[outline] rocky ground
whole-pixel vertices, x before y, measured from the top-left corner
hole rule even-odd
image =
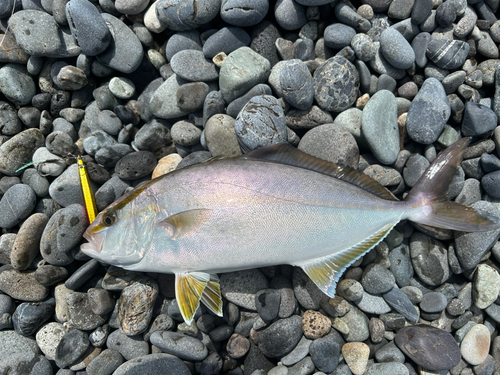
[[[267,144],[288,142],[313,156],[359,169],[402,199],[439,152],[464,135],[474,138],[447,193],[453,200],[500,216],[500,126],[499,0],[365,0],[363,4],[326,0],[156,0],[99,0],[2,0],[0,10],[0,148],[0,374],[66,375],[181,374],[377,374],[404,375],[417,374],[488,375],[500,372],[500,342],[497,326],[500,322],[500,230],[467,234],[402,222],[378,246],[349,268],[337,286],[337,296],[331,299],[322,294],[300,269],[281,265],[220,275],[225,317],[215,317],[202,306],[190,327],[184,323],[174,296],[173,275],[132,273],[89,259],[79,249],[87,223],[74,155],[82,155],[89,172],[99,211],[150,177],[217,156],[235,156]]]

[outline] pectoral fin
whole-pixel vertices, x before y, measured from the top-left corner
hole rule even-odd
[[[176,273],[175,287],[176,299],[182,315],[187,325],[191,323],[200,303],[200,299],[211,311],[222,317],[222,302],[218,276],[202,272],[193,272],[191,273]]]
[[[345,270],[349,266],[375,246],[384,238],[397,223],[387,225],[367,239],[352,247],[338,252],[329,256],[313,259],[312,261],[302,264],[298,264],[318,287],[321,290],[330,297],[334,298],[335,294],[336,284]]]
[[[212,213],[212,210],[208,209],[193,209],[172,215],[160,222],[159,225],[165,227],[170,233],[173,240],[181,239],[194,233],[208,220]]]

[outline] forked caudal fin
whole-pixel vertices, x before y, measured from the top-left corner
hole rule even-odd
[[[461,161],[463,153],[470,142],[471,138],[463,138],[450,146],[439,154],[438,156],[426,170],[412,189],[405,200],[411,207],[416,208],[415,213],[408,217],[409,220],[422,224],[448,229],[471,232],[480,231],[486,231],[500,228],[500,218],[486,213],[479,213],[472,208],[448,200],[446,196],[447,191]]]

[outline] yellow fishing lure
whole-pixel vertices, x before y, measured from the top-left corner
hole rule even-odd
[[[80,156],[77,156],[77,162],[79,171],[80,181],[81,186],[83,195],[84,204],[86,211],[89,223],[90,224],[93,222],[97,214],[97,210],[94,195],[90,184],[90,180],[85,166]]]

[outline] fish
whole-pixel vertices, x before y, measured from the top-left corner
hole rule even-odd
[[[201,302],[216,315],[223,316],[222,299],[218,274],[260,267],[284,264],[300,267],[327,296],[334,297],[336,285],[345,269],[383,240],[402,219],[421,224],[462,231],[486,231],[500,228],[500,218],[491,213],[478,211],[448,200],[445,195],[471,138],[463,138],[440,153],[402,201],[373,179],[348,166],[341,166],[316,158],[286,144],[277,144],[254,150],[235,158],[217,158],[176,170],[145,183],[117,200],[100,213],[83,235],[88,242],[81,245],[82,253],[105,263],[134,271],[175,274],[175,296],[185,323],[190,324]]]

